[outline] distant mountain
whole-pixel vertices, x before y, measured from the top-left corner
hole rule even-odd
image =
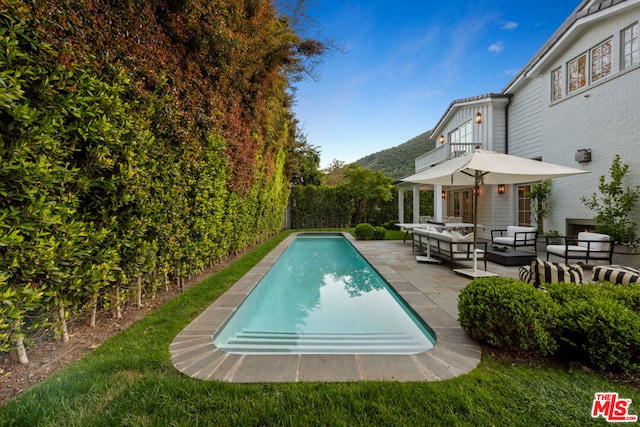
[[[428,138],[430,130],[415,137],[400,145],[371,154],[356,161],[361,166],[367,168],[381,171],[387,176],[395,179],[410,175],[415,172],[415,158],[420,156],[435,148],[435,141]]]

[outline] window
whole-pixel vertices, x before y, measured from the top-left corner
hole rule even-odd
[[[457,129],[453,131],[449,134],[449,143],[472,143],[472,123],[468,122]]]
[[[518,188],[518,226],[531,226],[531,200],[529,196],[531,189],[531,185],[519,185]]]
[[[568,65],[569,83],[569,92],[575,91],[585,86],[586,86],[586,77],[587,57],[586,53],[571,61]]]
[[[639,63],[639,50],[638,37],[639,27],[638,22],[628,27],[621,31],[621,68],[626,69]]]
[[[609,40],[592,49],[591,50],[591,82],[594,82],[610,74],[611,72],[611,40]]]
[[[552,89],[551,100],[556,101],[562,98],[563,93],[562,92],[562,69],[563,68],[559,67],[552,71],[551,78]]]

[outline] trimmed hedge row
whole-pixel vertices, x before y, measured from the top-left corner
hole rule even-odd
[[[525,351],[578,361],[600,371],[622,371],[628,373],[640,373],[640,285],[621,286],[608,283],[594,283],[578,285],[567,283],[546,284],[546,288],[537,289],[528,284],[510,278],[482,278],[475,280],[462,290],[459,297],[459,320],[463,328],[474,338],[500,348],[518,351]]]
[[[296,186],[292,188],[290,197],[292,206],[291,221],[291,227],[295,229],[316,228],[345,228],[349,227],[351,221],[352,205],[352,199],[350,191],[346,186],[317,186],[309,185],[307,186]]]
[[[180,286],[184,278],[280,230],[289,193],[285,164],[294,122],[290,112],[286,68],[295,65],[297,37],[276,14],[269,3],[193,1],[171,11],[159,2],[142,2],[140,11],[124,2],[81,1],[67,2],[31,2],[8,0],[0,4],[0,248],[0,352],[23,349],[23,336],[47,333],[52,325],[63,339],[69,338],[65,321],[104,309],[112,310],[116,318],[126,302],[140,306],[162,286]],[[185,30],[170,37],[165,26],[170,24]],[[199,16],[220,17],[214,24],[200,20]],[[226,66],[216,67],[210,61],[213,56]],[[224,46],[238,48],[226,53]],[[180,39],[190,34],[199,38]]]

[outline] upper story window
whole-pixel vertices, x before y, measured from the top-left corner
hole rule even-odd
[[[587,56],[585,53],[573,60],[568,63],[569,84],[568,86],[569,92],[575,91],[585,86],[587,82],[586,78]]]
[[[551,78],[551,84],[552,86],[551,91],[552,91],[551,95],[552,101],[556,101],[562,98],[563,94],[562,67],[559,67],[552,71]]]
[[[594,82],[610,74],[611,72],[611,40],[609,40],[591,49],[590,53],[591,59],[591,82]]]
[[[639,63],[639,47],[638,38],[639,26],[637,22],[621,31],[621,68],[626,69]]]
[[[473,128],[472,126],[472,122],[468,122],[450,133],[449,136],[449,143],[472,143],[472,132]]]

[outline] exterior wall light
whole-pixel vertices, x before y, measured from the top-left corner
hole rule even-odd
[[[475,122],[476,124],[480,124],[482,122],[482,118],[483,118],[481,113],[479,112],[478,112],[475,117]]]
[[[497,186],[497,190],[498,194],[505,194],[505,185],[501,184]]]
[[[591,162],[591,149],[579,149],[575,154],[575,161],[579,163],[586,163]]]
[[[446,197],[446,192],[443,190],[441,194],[441,196],[444,200]]]
[[[444,135],[441,134],[439,138],[439,140],[441,144],[445,142],[445,138]]]

